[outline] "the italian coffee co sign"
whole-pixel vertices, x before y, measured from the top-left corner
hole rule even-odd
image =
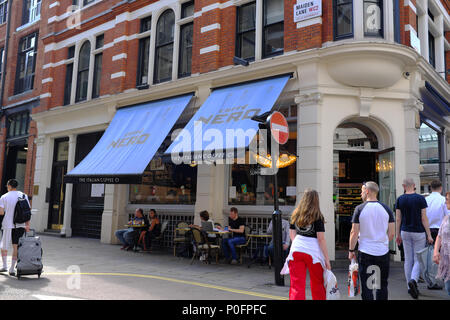
[[[299,0],[296,2],[298,3],[294,5],[294,22],[299,22],[310,19],[322,16],[322,0]]]

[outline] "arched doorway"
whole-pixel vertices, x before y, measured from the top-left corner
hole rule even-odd
[[[335,129],[333,140],[334,147],[333,160],[334,167],[333,190],[333,198],[335,215],[336,237],[336,259],[341,249],[347,252],[349,236],[351,228],[351,220],[355,207],[362,202],[360,195],[362,184],[367,181],[376,181],[380,187],[379,200],[393,209],[396,197],[395,188],[394,155],[394,148],[390,147],[392,140],[387,129],[366,119],[351,119],[343,122]],[[390,247],[394,249],[393,242]]]

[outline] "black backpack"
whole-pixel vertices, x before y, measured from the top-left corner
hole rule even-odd
[[[15,207],[14,215],[14,219],[13,220],[14,224],[21,224],[25,223],[30,220],[31,220],[31,209],[27,200],[24,193],[23,193],[22,197],[19,197]]]

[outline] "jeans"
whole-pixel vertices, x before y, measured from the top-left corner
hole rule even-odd
[[[247,238],[243,237],[235,237],[233,238],[224,238],[222,241],[222,248],[225,258],[229,259],[230,255],[230,250],[231,252],[232,259],[237,260],[237,256],[236,252],[235,245],[240,245],[245,243]]]
[[[119,240],[124,246],[132,246],[134,243],[135,233],[133,229],[129,228],[130,229],[125,229],[117,230],[115,233],[116,236]]]
[[[390,266],[389,263],[389,252],[382,256],[373,256],[359,251],[358,257],[360,280],[361,278],[361,294],[362,300],[388,300],[388,279]],[[369,287],[368,284],[375,284],[379,281],[380,288],[376,290],[376,298],[373,294],[374,290],[373,287]],[[373,274],[378,268],[372,269],[372,266],[378,266],[380,274]],[[376,279],[376,275],[380,277],[380,279]],[[372,281],[368,278],[372,277]]]
[[[420,233],[401,231],[401,236],[404,248],[405,261],[404,262],[404,268],[405,276],[407,283],[412,280],[418,281],[420,274],[420,266],[419,261],[417,257],[417,252],[425,248],[426,246],[426,233]]]
[[[264,256],[267,258],[270,254],[270,256],[273,261],[274,249],[274,245],[272,241],[271,241],[269,245],[265,245],[264,248]],[[283,250],[282,253],[282,259],[285,260],[289,253],[289,247],[287,250]]]

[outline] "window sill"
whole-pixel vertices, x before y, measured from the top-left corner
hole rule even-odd
[[[17,28],[16,31],[17,32],[21,31],[30,27],[36,24],[41,20],[39,16],[39,19],[34,20],[36,21],[29,22]]]
[[[139,84],[141,85],[137,85],[136,88],[139,90],[144,90],[149,88],[149,84]]]
[[[31,90],[28,90],[14,94],[13,96],[8,97],[9,102],[10,101],[18,99],[28,95],[33,92],[33,89],[29,89]]]

